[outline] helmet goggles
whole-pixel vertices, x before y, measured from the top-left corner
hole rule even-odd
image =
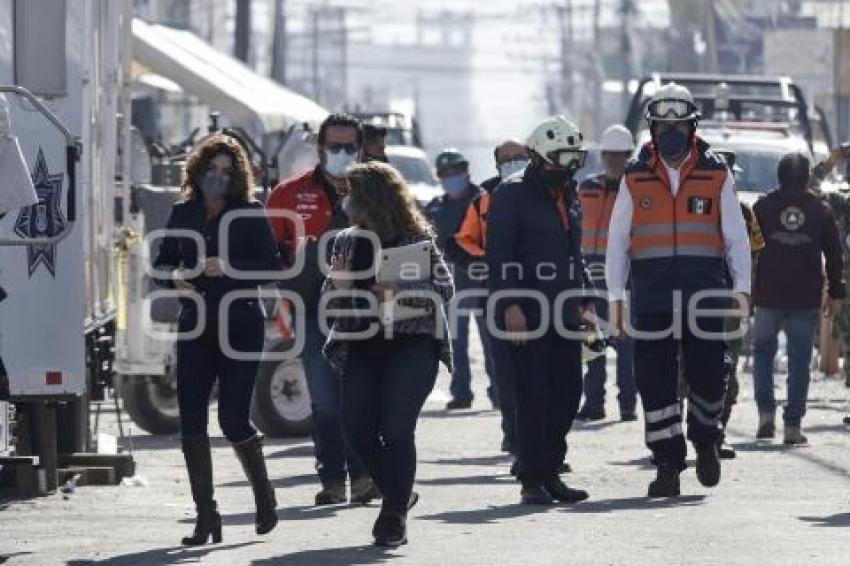
[[[587,154],[587,150],[577,149],[563,149],[547,153],[546,158],[550,163],[562,168],[576,170],[584,166]]]
[[[680,121],[696,119],[699,114],[696,107],[688,101],[676,99],[662,99],[651,102],[647,108],[647,118],[651,120],[664,121]]]

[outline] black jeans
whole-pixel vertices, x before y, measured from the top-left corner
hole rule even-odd
[[[217,379],[219,386],[218,414],[220,427],[226,438],[233,443],[242,442],[257,434],[250,421],[250,407],[259,361],[245,361],[229,358],[222,350],[217,321],[214,316],[208,323],[205,332],[196,339],[178,341],[176,346],[177,362],[177,390],[182,436],[207,434],[210,394]],[[231,348],[241,353],[250,352],[257,354],[262,352],[264,340],[264,322],[256,301],[234,303],[226,331],[229,336]],[[183,331],[193,328],[196,315],[193,309],[184,308],[180,316],[179,328]],[[207,312],[213,312],[214,306],[209,308]]]
[[[437,342],[433,338],[425,336],[399,336],[377,348],[370,345],[352,343],[342,379],[341,399],[343,429],[347,440],[354,451],[365,464],[374,480],[384,495],[383,508],[405,514],[413,486],[416,468],[415,430],[419,414],[436,381],[438,366]]]
[[[578,408],[582,393],[581,345],[578,341],[561,338],[553,329],[540,338],[514,348],[517,367],[522,368],[516,379],[517,418],[519,445],[519,456],[521,464],[520,479],[524,484],[543,482],[556,476],[567,452],[566,436],[571,427]]]

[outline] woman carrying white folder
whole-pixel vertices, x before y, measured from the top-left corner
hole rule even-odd
[[[347,176],[351,189],[343,204],[353,226],[340,233],[334,243],[332,269],[324,288],[328,308],[351,310],[346,315],[335,317],[324,351],[331,364],[342,374],[342,418],[345,435],[352,448],[365,463],[384,496],[381,512],[374,526],[373,533],[376,545],[394,547],[407,543],[406,520],[408,511],[419,498],[412,490],[416,466],[415,429],[419,414],[435,383],[440,360],[451,370],[451,348],[443,308],[454,293],[451,275],[434,243],[432,230],[421,214],[400,173],[389,165],[373,162],[354,166]],[[375,273],[380,271],[375,246],[380,241],[381,250],[406,246],[430,248],[429,268],[422,273],[380,274],[381,283],[376,283]],[[378,304],[391,304],[392,309],[380,312],[403,312],[393,321],[379,315]],[[365,336],[355,339],[355,332]]]

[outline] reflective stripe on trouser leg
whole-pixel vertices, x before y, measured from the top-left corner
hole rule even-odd
[[[723,398],[710,404],[697,394],[690,392],[688,398],[688,413],[691,418],[703,425],[707,427],[716,428],[720,426],[725,400]]]
[[[650,411],[645,411],[646,429],[646,440],[647,444],[674,438],[683,434],[681,422],[681,407],[679,403],[675,403],[659,409]]]

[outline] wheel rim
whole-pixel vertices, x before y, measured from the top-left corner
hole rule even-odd
[[[275,410],[284,420],[295,422],[308,419],[312,413],[311,403],[303,367],[299,360],[289,360],[279,363],[274,372],[270,381],[270,399]]]
[[[164,416],[175,419],[179,418],[179,410],[176,389],[173,383],[169,380],[150,380],[147,385],[148,394],[152,405]]]

